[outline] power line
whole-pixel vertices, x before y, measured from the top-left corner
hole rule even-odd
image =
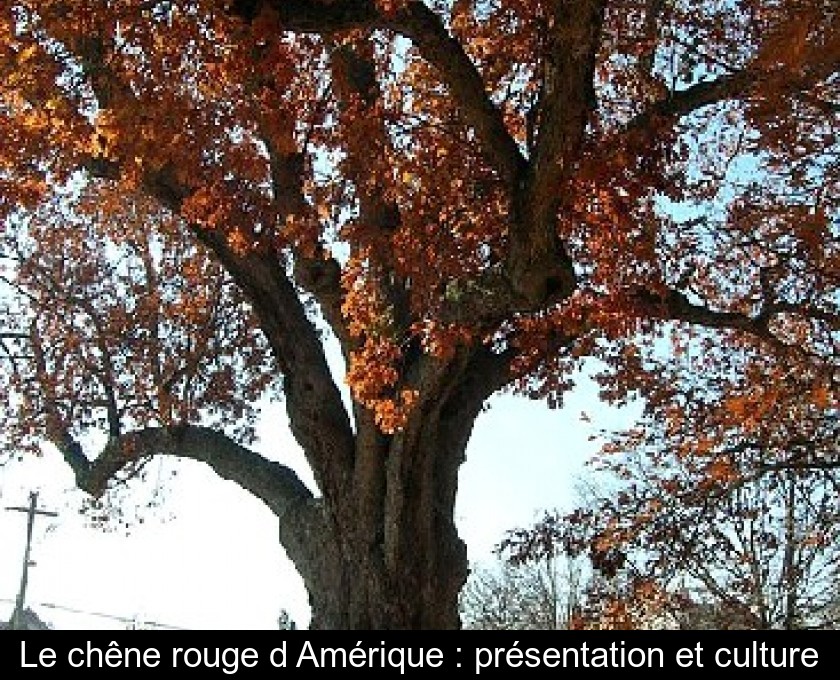
[[[185,628],[143,619],[139,619],[135,617],[130,618],[122,616],[97,612],[89,611],[52,603],[38,603],[38,606],[56,610],[113,620],[123,623],[132,624],[139,624],[156,628],[172,630],[189,630]]]
[[[106,619],[128,624],[139,624],[156,628],[172,630],[189,630],[189,629],[181,627],[143,619],[99,612],[91,611],[53,603],[39,602],[32,606],[46,608],[76,614]],[[16,601],[8,598],[0,598],[2,602],[14,602]]]

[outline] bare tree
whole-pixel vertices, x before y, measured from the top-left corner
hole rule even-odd
[[[478,567],[473,570],[461,595],[461,614],[464,627],[470,629],[497,630],[534,630],[567,629],[573,621],[581,601],[585,578],[582,562],[562,555],[554,555],[537,561],[515,565],[501,561],[497,563]]]

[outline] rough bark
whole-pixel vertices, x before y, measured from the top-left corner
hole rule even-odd
[[[323,531],[307,548],[321,552],[298,566],[310,591],[314,628],[437,629],[458,628],[457,596],[467,576],[466,547],[459,537],[453,519],[458,476],[471,430],[485,399],[508,379],[507,366],[510,357],[474,348],[444,362],[424,357],[420,371],[425,397],[402,432],[391,436],[381,434],[372,418],[360,421],[356,439],[355,462],[347,495],[319,508]],[[281,529],[284,546],[289,542]]]

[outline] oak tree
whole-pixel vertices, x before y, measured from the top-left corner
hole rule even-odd
[[[605,398],[661,392],[645,361],[667,351],[662,338],[724,358],[739,350],[772,357],[805,379],[798,402],[837,407],[838,9],[832,0],[690,2],[665,0],[9,0],[0,11],[0,211],[15,245],[6,277],[17,291],[43,290],[20,305],[27,322],[3,332],[15,406],[29,425],[28,441],[43,438],[60,448],[82,488],[96,495],[121,471],[159,453],[198,458],[263,500],[279,518],[281,542],[310,590],[314,627],[457,627],[457,595],[467,575],[466,552],[452,521],[458,472],[475,419],[489,395],[509,387],[559,406],[575,366],[589,356],[606,360]],[[318,490],[310,490],[287,468],[247,448],[248,403],[277,381],[282,388],[291,428],[313,470]],[[321,344],[324,331],[340,344],[352,398],[346,406]],[[779,377],[747,374],[736,388],[754,403],[776,403],[767,390]],[[103,426],[108,440],[98,453],[85,446],[84,430]],[[49,309],[57,300],[77,311],[59,317]],[[771,410],[750,411],[760,423]]]

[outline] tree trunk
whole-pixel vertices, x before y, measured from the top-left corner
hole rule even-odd
[[[366,540],[333,542],[322,544],[323,551],[318,556],[318,568],[301,568],[309,594],[312,616],[310,627],[314,629],[452,629],[460,626],[457,601],[467,573],[466,548],[453,529],[431,545],[421,547],[392,561],[382,559],[383,547]],[[409,538],[415,535],[409,524],[401,524],[396,532]]]
[[[467,548],[459,537],[453,521],[457,477],[466,442],[448,438],[435,413],[421,428],[421,418],[416,418],[417,425],[394,437],[380,435],[359,438],[353,479],[341,499],[330,504],[324,497],[313,502],[313,518],[281,525],[281,540],[303,577],[310,596],[313,629],[450,629],[459,627],[458,595],[467,577]]]
[[[356,433],[352,469],[342,482],[330,485],[340,493],[326,493],[306,505],[308,514],[281,519],[281,540],[302,576],[310,594],[313,628],[366,629],[451,629],[460,627],[458,597],[468,572],[466,547],[453,524],[458,475],[472,428],[486,398],[508,377],[508,357],[475,347],[444,363],[426,357],[424,369],[419,371],[422,399],[411,413],[404,429],[390,436],[380,432],[371,413],[357,404],[355,413]]]

